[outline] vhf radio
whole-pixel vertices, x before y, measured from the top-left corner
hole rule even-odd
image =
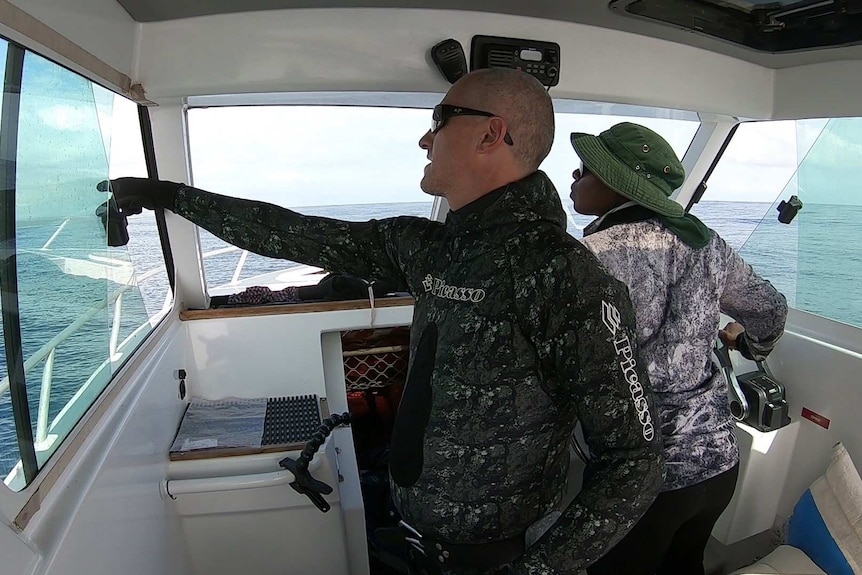
[[[471,71],[486,68],[508,68],[520,70],[534,76],[545,86],[549,88],[559,83],[560,61],[560,46],[556,43],[519,39],[477,35],[473,37],[471,47]]]

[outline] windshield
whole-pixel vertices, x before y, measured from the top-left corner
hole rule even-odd
[[[416,97],[385,93],[376,99],[387,105],[345,105],[338,102],[338,95],[327,94],[318,105],[311,105],[311,96],[292,96],[302,101],[302,105],[213,106],[189,109],[189,132],[194,184],[201,188],[231,196],[265,201],[306,214],[356,221],[404,215],[433,217],[433,198],[422,192],[419,183],[428,160],[418,141],[430,126],[431,110],[425,107],[396,107],[400,99],[413,106],[420,102]],[[557,101],[555,140],[550,154],[541,166],[555,185],[568,218],[568,231],[577,238],[590,218],[575,214],[570,197],[573,171],[579,163],[570,143],[570,132],[579,131],[596,134],[621,121],[640,122],[664,135],[682,158],[700,124],[696,114],[643,107],[591,102]],[[200,230],[209,295],[219,296],[239,292],[253,284],[278,289],[291,285],[315,284],[321,279],[318,270],[295,263],[256,255],[234,248],[208,232]],[[433,106],[443,95],[429,95],[420,103]]]

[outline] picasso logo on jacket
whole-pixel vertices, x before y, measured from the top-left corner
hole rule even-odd
[[[422,282],[425,292],[429,292],[436,297],[458,301],[478,303],[485,298],[485,292],[483,289],[459,287],[447,285],[443,279],[435,278],[428,274]]]
[[[647,400],[644,396],[643,389],[636,370],[636,363],[628,334],[620,330],[621,324],[621,317],[617,308],[608,302],[602,301],[602,321],[614,336],[614,345],[619,361],[620,367],[628,384],[639,421],[642,426],[643,437],[650,442],[654,436],[654,428]]]

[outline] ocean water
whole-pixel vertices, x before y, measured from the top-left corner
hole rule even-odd
[[[786,295],[791,305],[862,327],[862,301],[858,287],[862,272],[862,207],[807,205],[791,225],[780,224],[773,205],[766,203],[701,202],[692,212],[714,229],[752,265]],[[35,222],[19,228],[18,263],[23,346],[26,359],[118,286],[112,282],[61,273],[56,262],[38,250],[53,234],[59,222]],[[145,214],[129,219],[130,245],[116,249],[104,247],[104,231],[94,218],[70,221],[52,245],[52,254],[86,259],[92,253],[131,262],[138,273],[161,266],[162,272],[124,294],[120,340],[161,309],[169,290],[153,214]],[[50,422],[107,356],[114,308],[107,306],[57,349],[49,411]],[[303,213],[356,221],[400,215],[428,216],[431,202],[420,203],[314,207],[299,209]],[[19,459],[9,393],[0,396],[0,477],[4,477]],[[230,282],[241,253],[236,251],[204,260],[207,283],[211,288]],[[240,279],[300,265],[249,254]],[[41,364],[26,377],[32,424],[35,430],[42,375]],[[591,218],[572,213],[570,203],[565,203],[569,216],[568,231],[577,238]],[[204,253],[228,246],[224,242],[206,232],[200,232]],[[0,378],[6,375],[5,353],[0,360]]]

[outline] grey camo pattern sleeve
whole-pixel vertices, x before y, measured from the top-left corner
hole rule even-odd
[[[744,326],[745,330],[738,345],[739,351],[750,360],[764,361],[783,334],[788,309],[785,297],[768,281],[759,276],[749,264],[719,236],[715,235],[714,240],[716,246],[723,254],[725,261],[726,277],[720,300],[720,308],[722,312],[732,317]]]
[[[548,268],[540,272],[537,282],[544,297],[535,299],[527,314],[526,321],[540,327],[534,335],[544,373],[557,374],[550,381],[549,393],[573,410],[572,417],[580,419],[592,459],[585,473],[583,488],[553,526],[512,568],[513,572],[534,575],[578,572],[596,561],[625,535],[653,502],[663,482],[664,473],[658,417],[645,366],[638,359],[635,328],[635,315],[625,286],[602,271],[600,266],[583,247],[578,245],[572,257],[561,255],[552,259]]]
[[[221,195],[189,187],[181,187],[176,194],[172,211],[192,221],[228,243],[264,256],[285,259],[319,267],[331,272],[350,274],[369,281],[384,279],[397,282],[400,288],[413,291],[404,272],[401,247],[409,248],[422,240],[423,234],[437,224],[426,219],[406,216],[365,222],[351,222],[304,215],[276,205]]]

